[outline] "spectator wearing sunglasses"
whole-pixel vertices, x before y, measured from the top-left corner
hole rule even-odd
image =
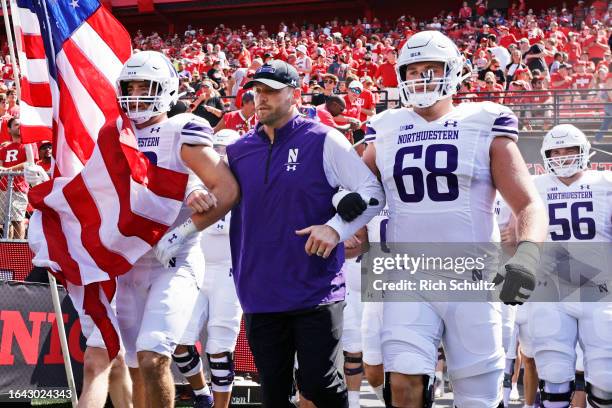
[[[346,107],[342,115],[335,118],[336,123],[341,124],[349,123],[359,127],[362,123],[359,119],[361,115],[361,107],[359,101],[360,96],[363,91],[363,85],[357,80],[352,80],[347,87],[347,93],[344,97]],[[348,132],[346,135],[348,139],[352,142],[353,138],[352,132]],[[358,132],[362,129],[357,129],[353,132]]]
[[[338,79],[335,75],[331,74],[324,74],[323,77],[323,91],[317,95],[313,96],[312,101],[312,105],[316,106],[324,104],[329,96],[333,95],[335,93],[336,87],[338,84]]]
[[[212,127],[215,127],[218,123],[223,115],[223,105],[219,96],[219,94],[214,88],[214,83],[208,79],[203,81],[199,90],[198,91],[196,100],[190,105],[190,111],[196,115],[206,119]]]

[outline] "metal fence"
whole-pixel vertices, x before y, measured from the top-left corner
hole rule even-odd
[[[563,123],[572,123],[584,130],[594,130],[598,128],[604,119],[612,119],[612,115],[606,113],[606,107],[612,102],[605,102],[598,96],[604,92],[611,91],[612,89],[575,89],[557,90],[544,89],[527,91],[513,90],[497,92],[486,92],[458,93],[454,99],[456,103],[484,101],[488,100],[502,104],[512,109],[526,127],[524,130],[542,130]]]
[[[588,89],[584,90],[547,90],[488,92],[458,93],[453,99],[456,104],[468,102],[489,101],[497,102],[505,105],[512,109],[520,119],[523,130],[532,131],[542,131],[560,123],[573,123],[587,133],[597,131],[604,119],[612,120],[610,109],[611,103],[602,101],[599,95],[612,89]],[[27,204],[24,212],[23,194],[8,186],[12,186],[15,178],[23,176],[23,172],[0,171],[0,239],[20,239],[15,233],[16,227],[23,225],[25,230],[30,213]],[[380,112],[399,105],[399,101],[389,99],[387,91],[383,90],[378,92],[376,111]],[[227,109],[231,109],[233,97],[222,97]],[[310,100],[313,94],[302,94],[305,102]],[[188,103],[189,99],[184,100]]]
[[[29,207],[26,194],[13,188],[14,183],[23,177],[23,172],[8,171],[0,171],[0,239],[11,239],[15,240],[24,239],[26,235],[20,235],[19,231],[26,231],[27,219],[31,213],[28,210]]]

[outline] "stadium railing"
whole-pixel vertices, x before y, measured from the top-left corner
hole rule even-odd
[[[598,99],[598,94],[611,89],[543,89],[529,91],[513,90],[498,92],[483,92],[459,93],[454,97],[455,103],[473,102],[489,100],[500,103],[512,109],[519,119],[522,130],[531,131],[545,130],[561,123],[572,123],[587,133],[596,131],[606,117],[605,112],[606,103]]]
[[[458,93],[453,97],[456,104],[469,102],[488,101],[498,102],[512,109],[519,119],[521,131],[542,132],[559,123],[571,123],[582,129],[587,135],[591,135],[597,131],[605,118],[612,118],[605,114],[606,103],[597,98],[598,94],[612,89],[554,90],[545,90],[489,92]],[[14,195],[12,189],[0,192],[0,214],[6,214],[5,218],[0,220],[0,239],[7,240],[10,223],[10,208]],[[388,99],[388,94],[385,90],[376,92],[380,96],[376,111],[380,112],[399,104],[399,101]],[[0,171],[0,178],[6,177],[6,185],[12,185],[14,177],[23,176],[23,172]],[[222,97],[227,110],[231,109],[230,105],[235,97]],[[307,102],[314,94],[302,94]],[[191,102],[190,98],[185,98],[184,102]],[[545,99],[542,95],[549,95]]]
[[[5,217],[0,219],[0,239],[8,239],[8,233],[12,221],[11,216],[11,208],[14,198],[14,191],[12,187],[6,187],[13,185],[13,182],[16,177],[23,177],[23,171],[0,171],[0,179],[4,179],[6,176],[6,181],[2,180],[2,186],[6,190],[0,191],[0,217]]]

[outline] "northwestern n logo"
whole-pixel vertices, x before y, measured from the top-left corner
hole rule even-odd
[[[299,149],[297,148],[292,148],[294,149],[289,149],[288,158],[288,160],[286,166],[286,171],[295,171],[299,162],[297,161],[298,157]]]

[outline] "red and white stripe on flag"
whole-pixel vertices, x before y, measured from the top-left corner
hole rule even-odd
[[[85,288],[83,308],[101,330],[110,355],[116,355],[119,347],[118,337],[111,331],[113,324],[105,303],[109,303],[114,293],[114,283],[116,277],[129,271],[135,262],[152,248],[175,220],[182,206],[188,175],[155,166],[137,149],[129,120],[122,117],[116,123],[110,122],[103,128],[90,158],[80,173],[73,177],[57,177],[30,190],[29,199],[36,211],[30,221],[29,243],[35,255],[32,262],[36,265],[49,268],[63,284],[67,282]],[[102,302],[99,297],[101,288],[107,296],[107,302]]]
[[[73,30],[62,26],[62,33],[70,31],[66,38],[54,39],[56,55],[52,55],[49,33],[57,34],[55,30],[44,29],[46,23],[35,2],[24,0],[13,1],[14,9],[13,17],[22,76],[22,99],[21,116],[22,138],[24,144],[53,139],[54,145],[55,170],[66,177],[77,174],[91,155],[100,130],[107,121],[116,119],[119,114],[119,108],[116,99],[115,83],[124,63],[131,56],[131,42],[129,34],[107,9],[94,2],[97,7]],[[71,9],[62,3],[47,1],[50,23],[58,25],[60,20],[51,12],[70,13]]]
[[[187,175],[154,166],[139,153],[129,120],[121,116],[116,97],[115,84],[124,63],[131,56],[131,41],[127,31],[98,0],[11,0],[12,16],[19,49],[19,61],[22,68],[22,88],[21,127],[24,144],[52,138],[55,163],[52,180],[29,190],[29,199],[36,210],[30,222],[29,241],[34,254],[33,264],[49,268],[68,289],[76,308],[90,315],[101,332],[110,356],[114,357],[119,351],[118,330],[109,304],[114,294],[116,276],[124,273],[157,242],[176,218],[184,197]]]
[[[47,61],[39,23],[35,14],[28,9],[16,7],[16,2],[11,2],[12,15],[21,80],[20,79],[21,91],[20,109],[21,117],[21,131],[22,139],[26,144],[42,140],[52,140],[53,117],[52,112],[52,98]]]

